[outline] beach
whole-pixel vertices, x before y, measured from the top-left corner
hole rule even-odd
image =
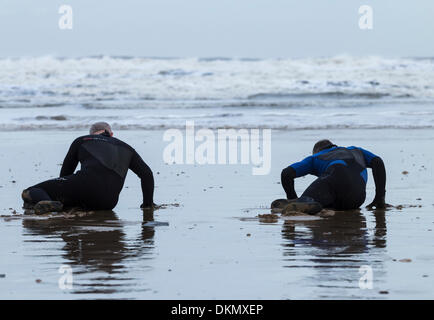
[[[61,164],[71,142],[77,137],[87,133],[84,128],[28,129],[0,131],[0,162],[3,168],[0,172],[0,235],[0,299],[83,299],[109,298],[124,299],[433,299],[434,225],[432,187],[434,180],[434,130],[430,128],[356,128],[351,129],[329,128],[294,130],[272,129],[270,174],[252,175],[252,165],[164,164],[163,151],[167,143],[163,139],[164,130],[115,130],[115,135],[135,148],[153,171],[156,185],[154,201],[167,207],[145,214],[138,208],[141,203],[140,181],[130,171],[115,211],[74,218],[23,216],[20,196],[23,189],[44,180],[58,176]],[[280,182],[280,170],[310,154],[314,143],[323,137],[343,146],[360,146],[380,155],[385,162],[387,173],[387,202],[396,206],[386,211],[370,211],[362,207],[360,211],[338,212],[332,217],[317,219],[294,219],[260,220],[257,215],[270,213],[269,204],[275,199],[285,197]],[[59,283],[62,265],[72,269],[73,288],[62,288]],[[365,266],[372,269],[372,289],[360,287],[360,282]],[[296,179],[296,190],[299,195],[315,177]],[[373,199],[375,186],[370,172],[365,206]]]
[[[133,300],[141,312],[173,319],[232,317],[276,318],[295,314],[299,304],[303,314],[321,313],[324,318],[328,304],[335,314],[350,303],[389,304],[382,309],[389,317],[393,300],[408,310],[421,310],[400,302],[434,299],[434,44],[432,40],[434,1],[336,1],[175,1],[104,1],[103,6],[89,5],[89,1],[4,1],[0,2],[0,34],[3,45],[0,51],[0,301],[19,311],[26,309],[34,316],[39,306],[48,315],[53,301],[109,300],[110,306],[97,310],[111,312],[117,300]]]

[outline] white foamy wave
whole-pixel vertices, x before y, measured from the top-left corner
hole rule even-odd
[[[268,127],[285,129],[320,128],[369,128],[373,127],[432,128],[434,118],[431,110],[434,103],[434,59],[388,59],[377,57],[359,57],[341,56],[329,58],[301,59],[196,59],[169,59],[103,56],[65,59],[49,57],[8,59],[0,59],[0,130],[63,128],[80,129],[97,120],[107,120],[119,128],[142,128],[146,129],[174,127],[182,127],[186,120],[195,120],[198,125],[210,127]]]

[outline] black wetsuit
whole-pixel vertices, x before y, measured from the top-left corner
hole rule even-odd
[[[299,199],[312,199],[326,208],[332,208],[340,210],[354,209],[360,207],[365,200],[366,194],[367,172],[366,168],[372,168],[376,187],[376,199],[384,199],[386,178],[384,164],[381,158],[370,152],[361,148],[355,147],[332,147],[304,159],[303,161],[293,164],[282,171],[281,180],[288,199],[293,199],[297,198],[294,188],[294,178],[310,174],[312,174],[318,177],[305,191]]]
[[[152,171],[133,148],[120,140],[105,133],[99,135],[88,135],[77,138],[71,145],[61,168],[60,177],[40,183],[28,189],[33,203],[44,200],[53,200],[62,202],[65,207],[71,207],[78,206],[86,209],[103,210],[112,210],[118,202],[118,197],[122,189],[129,168],[140,177],[143,196],[143,207],[153,206],[154,181]],[[82,169],[74,173],[79,161]]]

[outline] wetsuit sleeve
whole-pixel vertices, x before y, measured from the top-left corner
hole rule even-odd
[[[132,158],[129,167],[141,180],[141,185],[143,196],[143,200],[142,207],[151,207],[153,204],[154,182],[153,174],[151,170],[148,165],[147,165],[135,150]]]
[[[286,193],[288,199],[293,199],[298,198],[294,188],[294,178],[299,177],[309,174],[313,173],[313,158],[314,157],[310,156],[299,162],[293,164],[284,169],[281,174],[281,183]]]
[[[62,167],[60,173],[60,177],[61,177],[73,174],[77,166],[79,161],[78,158],[79,140],[77,138],[71,145],[65,158],[63,162]]]
[[[376,193],[375,200],[384,199],[385,195],[386,177],[386,173],[384,163],[382,159],[378,156],[371,152],[362,148],[356,148],[362,151],[367,167],[372,169],[372,171],[376,188]]]
[[[285,191],[288,200],[289,199],[293,199],[297,198],[297,195],[294,188],[294,180],[296,176],[296,171],[290,166],[282,170],[281,177],[281,183]]]
[[[299,177],[304,176],[308,174],[312,174],[314,170],[313,163],[313,158],[314,157],[310,156],[301,161],[290,165],[290,167],[294,169],[296,174],[296,177]]]
[[[386,177],[386,173],[384,164],[383,160],[379,157],[378,156],[374,158],[373,158],[370,164],[370,168],[372,168],[372,171],[376,188],[376,192],[375,199],[381,199],[385,197]]]

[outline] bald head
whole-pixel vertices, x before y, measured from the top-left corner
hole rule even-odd
[[[105,122],[97,122],[92,125],[89,131],[90,134],[100,134],[105,132],[106,130],[112,137],[113,133],[109,124]]]

